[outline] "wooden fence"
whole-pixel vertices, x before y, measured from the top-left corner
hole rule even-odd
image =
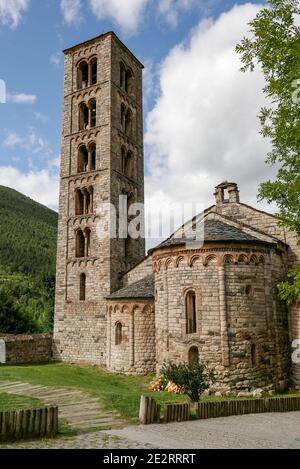
[[[228,416],[272,412],[284,412],[300,410],[300,397],[281,397],[277,398],[271,398],[232,400],[221,401],[201,402],[196,405],[196,417],[199,419],[204,419]]]
[[[179,422],[186,421],[190,419],[190,404],[188,403],[181,403],[177,404],[166,404],[164,407],[164,414],[163,419],[164,423],[175,422]]]
[[[0,442],[33,438],[54,437],[58,431],[58,407],[48,407],[46,408],[25,410],[0,412]]]
[[[142,424],[147,424],[160,423],[160,405],[157,404],[155,400],[150,397],[146,396],[141,396],[140,407],[139,419]]]
[[[160,417],[160,407],[151,397],[141,396],[140,415],[140,422],[143,424],[178,422],[187,421],[194,418],[199,419],[204,419],[228,416],[249,414],[271,412],[279,412],[300,411],[300,397],[286,397],[272,398],[250,399],[216,401],[200,402],[195,404],[195,414],[191,415],[191,405],[187,403],[164,404],[163,409],[163,418]]]

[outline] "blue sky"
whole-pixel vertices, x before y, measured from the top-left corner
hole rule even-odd
[[[154,205],[182,200],[200,200],[204,205],[212,203],[213,186],[227,178],[236,180],[244,191],[244,201],[255,204],[258,183],[270,174],[263,163],[269,145],[260,138],[257,116],[264,99],[260,93],[263,83],[260,72],[245,77],[239,70],[239,64],[234,49],[235,45],[247,31],[247,23],[256,13],[263,2],[181,0],[0,0],[0,79],[5,81],[7,89],[7,103],[0,105],[0,183],[17,189],[53,208],[57,208],[58,167],[60,147],[63,75],[63,49],[112,29],[146,66],[145,75],[145,109],[146,195]]]

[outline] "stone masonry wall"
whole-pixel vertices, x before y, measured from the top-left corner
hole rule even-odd
[[[169,252],[155,252],[153,259],[156,276],[156,345],[157,373],[164,361],[187,362],[191,347],[198,347],[200,361],[208,363],[215,370],[219,387],[223,389],[245,389],[253,387],[270,387],[283,390],[287,385],[288,377],[289,347],[287,333],[287,311],[274,300],[274,289],[277,276],[276,270],[281,268],[281,257],[263,247],[213,247],[200,250],[186,251],[173,250]],[[197,332],[193,334],[186,334],[185,298],[187,293],[192,290],[196,293],[197,325]],[[255,350],[255,358],[250,350]]]
[[[141,135],[142,123],[142,66],[118,39],[113,33],[109,33],[65,51],[64,100],[59,213],[57,261],[56,304],[54,331],[54,355],[57,360],[92,363],[106,365],[107,336],[106,297],[121,286],[121,275],[144,257],[144,240],[136,241],[136,257],[132,259],[124,259],[124,239],[110,239],[109,232],[114,220],[107,221],[102,210],[103,203],[113,203],[118,210],[118,198],[122,191],[133,186],[137,194],[137,200],[143,201],[143,143]],[[136,116],[137,136],[134,142],[129,139],[127,144],[134,146],[136,154],[136,177],[134,181],[128,181],[120,172],[121,137],[120,128],[120,95],[129,100],[120,89],[120,57],[133,71],[135,78],[135,96],[130,98],[130,105],[138,110]],[[94,57],[98,58],[97,83],[82,89],[77,88],[77,68],[82,60],[90,60]],[[91,99],[95,99],[97,104],[96,127],[79,130],[79,107],[82,102],[88,104]],[[78,173],[78,154],[81,144],[86,146],[96,143],[96,169]],[[93,208],[89,214],[75,215],[75,190],[93,189]],[[89,229],[91,233],[91,239],[89,253],[81,258],[76,257],[76,231]],[[80,274],[86,274],[86,300],[80,300]],[[100,225],[107,236],[103,237],[99,236]]]
[[[152,300],[139,300],[134,302],[127,300],[119,300],[121,302],[109,301],[108,310],[108,337],[107,366],[109,370],[126,373],[141,374],[146,374],[155,371],[155,324],[154,305]],[[122,326],[122,340],[120,344],[116,344],[116,326],[119,322]]]
[[[278,238],[289,245],[287,270],[300,263],[300,250],[299,239],[295,233],[280,225],[277,218],[265,212],[257,210],[249,206],[242,203],[216,203],[218,204],[210,209],[210,210],[232,218],[239,222],[247,224],[254,228],[258,229]],[[290,310],[289,317],[290,345],[296,340],[300,340],[300,307],[294,306]],[[300,363],[292,363],[292,374],[295,386],[300,390]],[[283,279],[281,275],[280,280]]]
[[[1,348],[0,365],[5,363],[11,365],[15,364],[38,363],[46,363],[51,361],[52,357],[52,336],[47,334],[40,334],[36,335],[21,335],[17,336],[11,335],[0,335],[0,341],[2,344]]]
[[[124,276],[122,280],[123,280],[123,286],[125,287],[142,279],[152,274],[153,273],[152,264],[152,256],[147,256],[144,260],[126,274]]]

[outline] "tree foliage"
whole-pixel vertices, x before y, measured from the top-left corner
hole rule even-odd
[[[53,324],[55,280],[55,269],[57,226],[57,213],[35,202],[14,190],[0,186],[0,214],[1,218],[0,231],[0,286],[2,293],[0,297],[0,332],[8,332],[8,323],[10,332],[50,332]]]
[[[13,334],[38,332],[38,326],[34,318],[30,315],[26,314],[22,308],[14,299],[11,295],[10,291],[4,287],[0,287],[0,315],[1,333],[15,333]]]
[[[251,38],[245,37],[237,47],[243,64],[242,71],[252,71],[257,67],[261,67],[265,80],[264,92],[268,100],[268,105],[260,110],[261,134],[271,141],[272,149],[266,159],[267,164],[275,166],[277,170],[276,179],[263,182],[260,186],[259,198],[276,203],[279,209],[279,215],[282,224],[296,231],[300,236],[300,27],[300,0],[268,0],[268,5],[259,12],[254,20],[250,22]],[[280,296],[284,299],[299,298],[300,282],[300,267],[290,274],[288,282],[282,283],[279,287]]]
[[[189,365],[183,363],[177,364],[172,363],[164,364],[162,368],[161,373],[164,377],[171,381],[176,385],[182,387],[184,393],[188,395],[192,402],[198,402],[201,394],[215,382],[215,377],[213,372],[206,366],[197,362]]]
[[[289,305],[292,304],[295,299],[299,299],[300,297],[300,268],[298,265],[297,267],[289,272],[287,281],[283,282],[281,282],[278,286],[279,294],[281,298],[282,299],[286,301]]]
[[[300,233],[300,100],[300,28],[296,24],[296,16],[300,14],[300,5],[299,0],[268,0],[269,6],[262,9],[250,24],[252,38],[244,38],[237,49],[243,63],[243,71],[252,70],[259,65],[264,75],[266,84],[263,91],[269,99],[270,105],[262,109],[260,115],[263,136],[271,140],[272,149],[267,158],[268,164],[279,165],[276,181],[267,181],[261,184],[260,191],[260,197],[270,202],[274,201],[278,205],[283,222]]]

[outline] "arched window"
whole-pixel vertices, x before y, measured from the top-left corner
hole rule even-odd
[[[123,89],[125,86],[125,82],[126,78],[125,77],[126,73],[125,66],[123,62],[120,62],[120,87]]]
[[[185,304],[186,312],[186,333],[189,334],[195,333],[197,332],[197,328],[196,307],[196,297],[195,292],[191,291],[186,296]]]
[[[197,347],[194,346],[189,349],[188,360],[190,365],[197,363],[199,363],[199,351]]]
[[[91,187],[90,186],[88,191],[90,196],[89,205],[87,212],[88,213],[94,213],[94,189],[95,188]]]
[[[126,154],[126,148],[124,147],[122,147],[121,150],[122,167],[122,173],[125,174],[125,170]]]
[[[77,189],[75,195],[75,215],[80,215],[84,214],[84,195],[80,189]]]
[[[92,128],[96,126],[97,116],[96,100],[95,99],[91,99],[89,103],[90,115],[90,127]]]
[[[119,322],[117,322],[115,328],[115,345],[120,345],[122,342],[122,324]]]
[[[97,77],[98,69],[97,71],[98,66],[98,62],[96,57],[92,59],[90,63],[91,71],[91,85],[92,85],[96,84],[98,80]]]
[[[87,190],[86,193],[86,214],[90,214],[91,212],[91,195],[89,190]]]
[[[125,132],[126,126],[126,108],[123,102],[121,105],[121,128],[123,132]]]
[[[90,159],[90,171],[92,171],[96,169],[96,145],[95,143],[91,143],[89,147]]]
[[[131,151],[128,151],[126,154],[124,164],[124,174],[129,178],[133,178],[133,168],[134,166],[133,155]]]
[[[125,87],[125,91],[130,95],[134,94],[133,93],[133,74],[131,70],[129,69],[126,70]]]
[[[80,230],[79,229],[76,233],[76,256],[77,258],[81,258],[85,257],[85,238],[83,232]]]
[[[86,299],[86,274],[84,273],[83,272],[80,276],[80,301],[85,301]]]
[[[80,173],[88,171],[88,152],[87,148],[83,145],[79,148],[78,153],[78,172]]]
[[[257,364],[257,348],[255,344],[253,344],[255,343],[251,344],[251,351],[250,349],[251,355],[251,367],[255,367]]]
[[[133,123],[133,115],[131,111],[131,110],[128,109],[126,114],[125,121],[125,133],[128,137],[132,137]]]
[[[91,230],[88,228],[86,228],[84,233],[85,237],[85,257],[89,257],[90,255],[91,237]]]
[[[89,86],[89,67],[87,62],[86,61],[82,61],[79,65],[77,71],[78,89],[83,89]]]
[[[85,130],[88,128],[89,124],[89,110],[86,104],[87,103],[81,103],[79,106],[79,129],[80,131]]]

